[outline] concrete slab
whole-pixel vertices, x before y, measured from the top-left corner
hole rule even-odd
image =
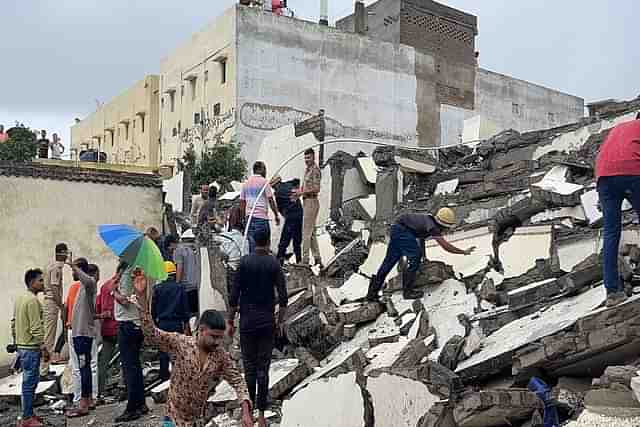
[[[571,272],[575,266],[579,264],[592,255],[600,252],[602,248],[602,240],[594,238],[585,238],[587,239],[573,240],[565,242],[560,242],[556,245],[561,270],[567,272]]]
[[[17,374],[11,375],[0,379],[0,396],[5,397],[16,397],[21,396],[23,377],[22,372]],[[56,382],[57,381],[40,381],[36,389],[36,393],[37,395],[49,392],[53,392]]]
[[[579,194],[584,188],[584,186],[567,182],[566,178],[569,173],[569,168],[563,165],[559,165],[554,167],[539,181],[531,185],[532,193],[537,197],[543,200],[559,205],[574,205],[579,203]]]
[[[358,199],[358,203],[367,216],[367,219],[370,221],[374,220],[376,216],[376,195],[370,195],[367,197]]]
[[[544,301],[544,299],[553,295],[560,293],[560,289],[555,278],[551,278],[540,282],[535,282],[508,292],[507,295],[507,302],[510,309],[514,310]]]
[[[440,400],[438,396],[432,394],[426,385],[422,382],[396,375],[384,373],[377,377],[370,377],[367,381],[367,390],[370,394],[373,403],[375,423],[376,427],[415,427],[423,416],[429,411],[434,404]]]
[[[500,245],[500,260],[504,269],[504,275],[506,279],[517,277],[522,275],[535,266],[537,259],[549,259],[552,255],[552,225],[542,225],[540,226],[519,227],[507,242]],[[526,249],[525,253],[522,252],[525,247]]]
[[[603,303],[606,297],[604,287],[600,286],[575,297],[569,298],[551,306],[547,310],[515,320],[487,337],[481,351],[467,360],[461,362],[455,372],[466,378],[488,376],[498,372],[511,364],[512,357],[515,351],[529,343],[562,330],[569,327]]]
[[[369,279],[357,273],[353,273],[349,278],[339,289],[342,293],[344,297],[344,301],[351,302],[362,300],[366,297],[369,283]]]
[[[365,303],[351,303],[340,306],[337,310],[337,314],[340,321],[346,324],[359,324],[368,322],[376,319],[383,311],[383,306],[376,302],[367,302]]]
[[[356,374],[352,372],[334,378],[322,379],[311,384],[295,394],[291,399],[284,401],[282,409],[282,419],[280,427],[299,427],[303,426],[326,427],[364,427],[370,425],[366,419],[367,415],[362,391],[356,380]]]
[[[541,403],[535,394],[523,389],[501,389],[496,390],[486,390],[475,392],[467,392],[457,402],[453,412],[455,421],[459,427],[495,427],[507,425],[519,425],[518,421],[523,421],[530,418],[532,413],[537,409],[542,409]]]
[[[577,420],[569,422],[565,427],[636,427],[640,425],[640,417],[630,417],[619,414],[620,416],[607,416],[585,409],[580,415]]]
[[[602,212],[598,207],[599,197],[596,189],[584,193],[581,196],[581,202],[586,216],[590,224],[592,224],[602,219]]]
[[[378,168],[375,163],[371,157],[359,157],[356,162],[357,167],[360,172],[363,179],[366,183],[371,184],[375,184],[377,180],[377,176]]]
[[[349,350],[344,352],[330,362],[315,371],[312,375],[308,377],[293,389],[293,393],[296,393],[318,380],[327,377],[334,376],[335,373],[341,373],[341,371],[354,371],[363,369],[366,362],[365,356],[361,349],[357,347],[354,347]]]
[[[493,234],[488,227],[482,227],[471,230],[451,233],[444,237],[451,243],[465,249],[472,246],[476,246],[476,250],[472,255],[466,256],[452,254],[447,252],[443,249],[434,241],[428,241],[426,245],[426,255],[429,260],[441,261],[452,266],[457,276],[467,277],[472,276],[477,273],[486,268],[493,253],[492,244],[493,238]]]
[[[374,242],[369,249],[369,254],[364,264],[360,266],[359,271],[363,274],[370,277],[376,274],[385,257],[387,249],[387,244],[382,242]],[[399,275],[396,265],[391,271],[387,277],[386,281],[389,281]]]
[[[410,159],[396,156],[395,161],[399,164],[401,169],[405,172],[423,174],[430,174],[434,173],[437,169],[435,165],[427,164],[429,163],[420,162]]]
[[[422,300],[425,310],[429,317],[429,325],[435,329],[439,348],[456,335],[464,337],[467,331],[458,318],[461,314],[471,317],[474,313],[478,303],[477,298],[473,293],[467,294],[465,285],[461,282],[451,279],[433,288],[425,290],[425,295]],[[420,323],[416,319],[416,324]]]
[[[368,338],[370,349],[382,343],[394,342],[398,341],[400,334],[400,329],[393,319],[384,313],[376,320],[374,328],[369,331]]]
[[[457,188],[459,184],[459,179],[457,178],[451,180],[445,181],[438,183],[434,192],[435,195],[444,195],[451,194],[455,193]]]

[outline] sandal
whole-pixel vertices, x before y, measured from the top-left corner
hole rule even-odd
[[[89,415],[89,411],[85,409],[77,408],[73,408],[75,409],[68,410],[64,415],[68,418],[76,418],[83,417]]]

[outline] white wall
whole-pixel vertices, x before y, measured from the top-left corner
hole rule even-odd
[[[23,177],[0,176],[0,267],[0,281],[3,291],[0,307],[0,366],[9,363],[9,357],[5,352],[5,347],[10,341],[10,321],[12,317],[15,297],[25,291],[24,272],[31,268],[45,268],[53,259],[55,245],[60,242],[66,242],[75,257],[84,257],[100,266],[102,279],[110,277],[115,271],[117,260],[110,252],[97,234],[97,224],[120,223],[130,224],[142,230],[151,225],[161,228],[161,188],[114,185]],[[71,278],[70,270],[65,272],[65,285],[69,285]]]
[[[259,145],[267,132],[307,118],[323,108],[326,113],[328,139],[331,135],[372,139],[409,145],[416,145],[416,129],[418,117],[416,102],[415,50],[411,47],[398,45],[342,32],[333,28],[320,26],[316,24],[258,12],[245,8],[237,8],[238,50],[238,136],[245,144],[245,154],[250,165],[256,158]],[[327,147],[327,157],[338,148],[353,153],[364,147],[333,147]]]

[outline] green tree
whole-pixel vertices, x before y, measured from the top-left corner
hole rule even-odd
[[[32,161],[36,156],[38,147],[35,135],[31,130],[23,125],[18,125],[7,131],[9,138],[5,143],[0,143],[0,161],[6,161],[23,163]]]
[[[223,185],[227,184],[235,180],[240,181],[244,179],[247,167],[247,163],[241,154],[241,145],[233,140],[227,143],[220,143],[216,144],[210,149],[202,153],[201,158],[196,158],[195,154],[191,146],[186,152],[183,161],[186,168],[193,167],[193,177],[191,185],[193,192],[197,192],[201,185],[209,184],[215,181]]]

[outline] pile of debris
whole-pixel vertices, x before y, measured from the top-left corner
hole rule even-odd
[[[336,152],[328,161],[332,174],[331,222],[327,227],[336,254],[321,271],[287,265],[291,305],[285,329],[289,344],[278,353],[271,372],[272,422],[281,426],[399,426],[438,427],[543,426],[543,403],[526,386],[533,376],[541,378],[553,388],[553,400],[562,421],[574,426],[605,425],[638,425],[640,391],[640,227],[634,223],[630,204],[625,204],[620,269],[630,299],[617,307],[604,308],[605,293],[602,283],[602,217],[595,188],[594,163],[599,144],[614,125],[634,119],[640,108],[640,99],[609,106],[606,112],[572,125],[528,133],[506,131],[473,147],[446,148],[433,155],[417,150],[380,147],[369,157]],[[450,255],[434,243],[427,243],[427,262],[421,266],[417,285],[426,293],[422,300],[406,300],[402,298],[400,270],[394,269],[388,277],[382,304],[364,301],[370,277],[375,273],[386,253],[388,226],[399,212],[434,212],[443,205],[453,208],[460,226],[445,238],[458,246],[479,248],[470,256]],[[233,426],[233,391],[219,388],[211,399],[211,425]],[[340,187],[365,189],[365,193],[346,201]]]

